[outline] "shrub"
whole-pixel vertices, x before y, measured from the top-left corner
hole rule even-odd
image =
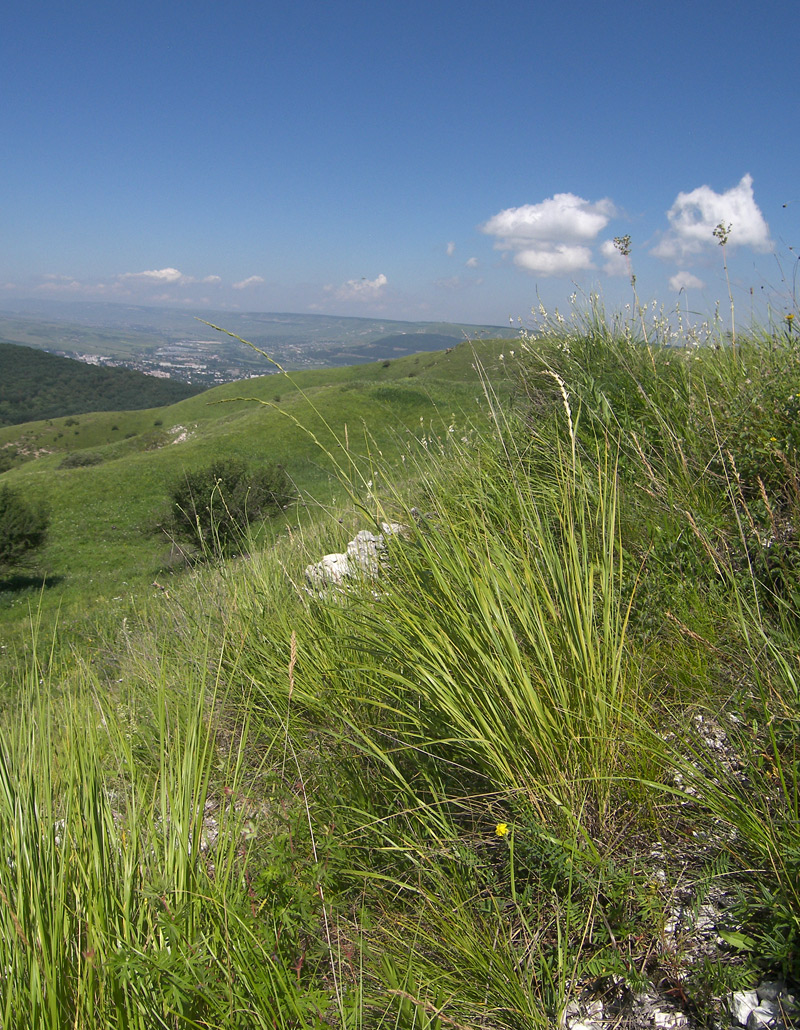
[[[45,542],[49,521],[49,513],[43,505],[36,507],[28,504],[18,491],[3,486],[0,490],[0,571],[19,565],[30,552],[40,547]]]
[[[103,461],[102,455],[96,452],[90,451],[80,451],[69,453],[63,458],[58,467],[60,469],[67,469],[81,467],[86,467],[98,464]]]
[[[12,447],[5,447],[0,452],[0,475],[13,467],[18,454],[16,448]]]
[[[206,467],[184,473],[170,491],[170,530],[175,537],[189,543],[198,544],[203,550],[219,554],[228,552],[251,522],[279,513],[292,498],[294,492],[290,479],[281,465],[270,465],[254,470],[248,469],[244,462],[236,458],[217,459]]]

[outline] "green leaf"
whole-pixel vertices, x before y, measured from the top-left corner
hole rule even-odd
[[[742,951],[752,951],[756,943],[754,939],[738,931],[726,931],[718,930],[719,935],[726,943],[735,948]]]

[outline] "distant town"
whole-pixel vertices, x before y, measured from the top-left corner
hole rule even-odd
[[[259,312],[205,312],[202,320],[178,310],[96,303],[17,302],[16,310],[0,311],[0,341],[31,346],[97,366],[132,369],[159,378],[168,378],[206,388],[228,382],[271,374],[280,368],[290,371],[390,360],[420,351],[444,350],[468,339],[517,335],[516,328],[448,323],[407,322],[338,316]],[[198,326],[198,321],[226,327],[220,334]]]
[[[231,361],[231,355],[220,351],[218,340],[183,340],[171,342],[156,349],[153,353],[125,359],[108,355],[81,353],[70,351],[55,351],[55,353],[97,366],[130,368],[158,378],[167,378],[209,387],[228,382],[270,374],[276,369],[264,360],[264,367],[257,370]]]

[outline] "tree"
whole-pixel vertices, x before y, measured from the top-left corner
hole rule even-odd
[[[294,496],[292,483],[281,465],[270,465],[251,471],[242,460],[235,458],[216,459],[206,467],[186,472],[170,491],[170,508],[169,529],[176,538],[199,545],[203,551],[216,554],[228,553],[241,538],[250,523],[279,513]]]
[[[34,506],[27,503],[19,492],[3,485],[0,489],[0,572],[18,565],[33,551],[42,546],[45,541],[49,524],[49,512],[44,505]]]

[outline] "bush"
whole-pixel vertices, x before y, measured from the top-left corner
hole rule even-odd
[[[0,452],[0,475],[13,467],[15,463],[15,459],[18,457],[18,453],[16,449],[12,447],[5,447]]]
[[[0,492],[0,572],[20,564],[28,554],[42,546],[45,541],[49,522],[49,514],[45,506],[34,507],[28,504],[18,492],[8,487],[1,487]]]
[[[59,469],[66,469],[82,467],[87,467],[101,463],[103,459],[102,455],[97,452],[91,451],[78,451],[67,454],[62,460],[58,466]]]
[[[271,465],[250,471],[242,460],[235,458],[217,459],[207,467],[185,473],[170,491],[170,530],[175,537],[186,542],[198,544],[204,551],[220,554],[229,552],[252,522],[279,513],[295,494],[291,482],[282,465]]]

